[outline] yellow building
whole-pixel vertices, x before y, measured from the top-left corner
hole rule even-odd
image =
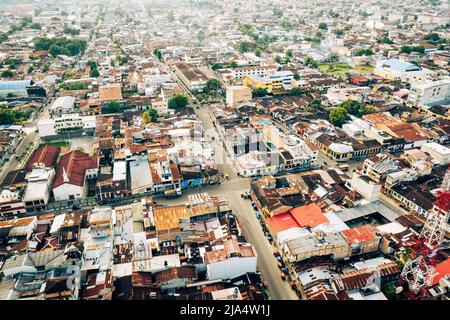
[[[244,85],[251,88],[262,88],[266,89],[270,93],[274,93],[274,94],[288,91],[292,88],[293,74],[291,71],[277,71],[272,73],[265,77],[260,77],[252,75],[244,77],[243,82]]]

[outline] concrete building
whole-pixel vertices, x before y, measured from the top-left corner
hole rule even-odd
[[[26,179],[28,182],[23,198],[27,211],[41,210],[45,209],[50,197],[50,189],[55,173],[54,168],[46,168],[40,165],[36,165],[31,172],[27,174]]]
[[[67,200],[71,200],[83,198],[87,197],[88,180],[95,178],[97,176],[98,168],[98,159],[80,151],[72,151],[63,155],[60,160],[52,187],[54,196],[56,201]]]
[[[209,251],[205,252],[204,258],[206,265],[208,278],[209,280],[224,279],[230,279],[244,274],[250,272],[256,272],[257,262],[257,258],[255,250],[250,244],[246,244],[238,243],[237,240],[232,239],[224,242],[223,246],[217,246],[216,250]]]
[[[129,163],[130,170],[131,190],[131,194],[138,194],[153,191],[153,182],[149,164],[147,157],[139,157]]]
[[[193,92],[197,91],[202,92],[206,87],[207,82],[209,79],[202,71],[194,66],[184,63],[178,63],[173,66],[173,69],[176,75],[185,86],[189,90]]]
[[[445,146],[442,145],[435,142],[431,142],[429,143],[423,144],[420,149],[421,151],[425,152],[431,156],[438,164],[442,165],[446,165],[450,163],[450,149]]]
[[[270,73],[277,70],[277,66],[267,65],[265,66],[249,66],[245,67],[233,68],[231,70],[231,74],[234,79],[242,79],[247,76],[251,76],[264,77],[268,76],[269,74]]]
[[[244,77],[243,84],[251,88],[261,88],[266,89],[270,93],[275,94],[280,93],[284,93],[292,88],[292,83],[294,74],[290,71],[274,71],[265,76],[249,75]]]
[[[293,262],[301,261],[311,257],[315,257],[331,255],[336,260],[342,259],[349,256],[349,246],[347,242],[341,234],[342,233],[330,233],[326,234],[321,232],[317,233],[307,237],[298,238],[287,241],[283,247],[283,251],[288,261]]]
[[[376,66],[373,72],[375,75],[394,81],[400,81],[410,83],[418,81],[423,81],[431,77],[434,73],[433,71],[426,69],[414,64],[406,62],[396,59],[391,59],[387,60],[381,60],[377,61]]]
[[[248,101],[252,99],[252,94],[251,89],[245,86],[228,86],[226,90],[226,100],[227,106],[234,108],[235,108],[237,104]]]
[[[411,87],[409,96],[408,97],[408,102],[414,105],[434,105],[448,102],[450,99],[450,78],[448,77],[442,79],[434,81],[431,80],[420,83],[413,83]]]
[[[75,98],[70,96],[64,96],[62,97],[58,97],[53,103],[50,108],[50,112],[52,115],[52,117],[59,117],[63,114],[66,114],[71,113],[74,111],[75,103]]]
[[[96,116],[81,116],[78,114],[64,114],[60,117],[58,117],[51,119],[40,119],[38,122],[38,127],[39,133],[41,137],[53,136],[70,132],[91,132],[95,129],[96,123]]]
[[[12,215],[16,215],[21,214],[26,212],[25,205],[23,201],[21,195],[19,191],[12,191],[8,189],[4,189],[0,191],[0,217]]]

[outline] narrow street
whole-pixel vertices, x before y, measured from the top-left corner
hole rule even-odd
[[[40,141],[40,137],[37,132],[37,124],[40,119],[45,119],[49,117],[49,106],[51,103],[51,99],[44,106],[38,115],[31,123],[24,125],[24,138],[19,144],[14,153],[10,158],[8,162],[2,166],[0,173],[0,181],[2,181],[9,172],[20,168],[26,159],[17,160],[15,156],[16,155],[20,156],[27,148],[32,146],[33,144],[38,145]]]
[[[229,160],[219,164],[219,169],[225,174],[229,176],[229,180],[225,180],[222,184],[187,190],[183,192],[183,196],[177,199],[156,199],[157,203],[166,204],[173,204],[187,202],[187,195],[202,192],[207,192],[212,195],[221,194],[227,199],[231,208],[238,218],[243,232],[247,239],[255,248],[258,255],[258,268],[267,284],[268,289],[268,293],[271,299],[281,300],[290,299],[299,299],[295,292],[292,290],[288,282],[281,279],[280,272],[277,265],[277,261],[273,255],[274,248],[264,235],[259,221],[256,217],[255,211],[252,206],[250,200],[246,200],[241,197],[241,193],[250,190],[250,179],[237,176],[235,169]],[[215,135],[214,140],[209,140],[215,150],[215,157],[221,157],[224,155],[229,158],[226,151],[209,115],[208,107],[204,106],[194,110],[197,116],[202,122],[204,131],[210,136]]]

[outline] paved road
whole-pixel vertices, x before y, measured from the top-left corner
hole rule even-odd
[[[20,156],[25,150],[33,144],[37,145],[40,141],[40,137],[38,133],[35,132],[37,128],[37,123],[40,119],[44,119],[49,118],[49,104],[51,103],[51,99],[47,102],[42,110],[34,120],[30,123],[24,126],[25,135],[23,139],[20,143],[15,152],[10,158],[9,162],[4,165],[0,173],[0,181],[3,181],[4,177],[11,171],[19,169],[23,163],[28,157],[21,160],[16,160],[15,156],[18,155]]]
[[[215,154],[215,159],[219,169],[222,173],[228,176],[230,180],[225,182],[220,185],[209,186],[206,188],[202,188],[184,191],[182,198],[167,200],[158,200],[159,203],[169,203],[186,202],[186,195],[205,191],[212,195],[220,194],[224,196],[229,202],[230,207],[238,218],[243,232],[249,242],[255,247],[258,257],[258,268],[267,284],[269,297],[275,300],[298,300],[299,298],[287,282],[281,279],[276,259],[273,255],[274,248],[264,235],[263,231],[249,200],[241,199],[241,193],[250,190],[250,179],[237,176],[234,166],[225,149],[218,133],[214,127],[209,112],[208,106],[200,106],[194,105],[194,111],[201,122],[210,144],[214,148]],[[193,98],[191,92],[187,90],[178,78],[174,75],[180,85],[189,96]],[[214,135],[214,139],[209,138]]]
[[[255,248],[258,255],[258,268],[261,272],[263,277],[267,282],[268,288],[268,293],[271,299],[281,300],[288,299],[293,300],[298,298],[298,297],[287,282],[281,279],[276,260],[273,255],[274,248],[264,235],[261,226],[250,201],[241,198],[241,193],[250,190],[250,179],[238,177],[229,157],[224,157],[229,159],[225,163],[219,162],[219,168],[223,173],[228,175],[230,180],[226,181],[220,185],[215,185],[202,188],[189,190],[184,192],[181,198],[169,200],[156,200],[160,203],[169,203],[182,202],[186,201],[186,195],[206,191],[211,195],[222,194],[229,202],[230,207],[237,216],[239,220],[242,230],[247,239]],[[215,130],[210,117],[208,107],[193,108],[197,116],[202,121],[203,127],[208,136],[215,135],[215,140],[209,140],[215,151],[216,160],[219,161],[223,159],[223,155],[227,155],[226,151],[218,134]]]

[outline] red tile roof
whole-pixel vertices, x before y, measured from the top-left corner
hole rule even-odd
[[[285,213],[281,214],[275,215],[274,216],[266,219],[266,222],[270,230],[273,235],[277,234],[279,232],[290,229],[290,228],[299,227],[298,223],[296,221],[292,216],[290,213]]]
[[[179,267],[175,267],[169,268],[155,274],[155,283],[158,285],[164,284],[177,279],[191,280],[192,278],[193,280],[197,279],[197,275],[195,266],[183,266]]]
[[[450,274],[450,258],[447,258],[446,260],[438,264],[435,269],[435,276],[433,280],[433,285],[437,284],[440,280],[442,278]]]
[[[293,217],[300,227],[312,227],[327,223],[330,221],[323,215],[322,211],[318,205],[314,203],[309,204],[289,210]]]
[[[61,158],[58,165],[57,170],[53,184],[53,189],[65,183],[64,178],[64,170],[68,178],[68,183],[79,186],[83,186],[85,178],[86,171],[89,169],[94,169],[98,167],[98,161],[97,157],[91,157],[87,154],[83,152],[79,151],[71,151],[71,152],[64,154]]]
[[[353,228],[346,230],[341,231],[342,236],[346,239],[349,244],[354,244],[366,242],[374,240],[376,237],[375,229],[370,225],[364,225],[359,227]]]
[[[61,147],[57,146],[54,146],[46,145],[44,146],[38,147],[33,153],[29,160],[28,159],[27,165],[26,167],[27,171],[33,169],[34,164],[38,163],[42,163],[47,167],[52,167],[55,165],[61,150]]]

